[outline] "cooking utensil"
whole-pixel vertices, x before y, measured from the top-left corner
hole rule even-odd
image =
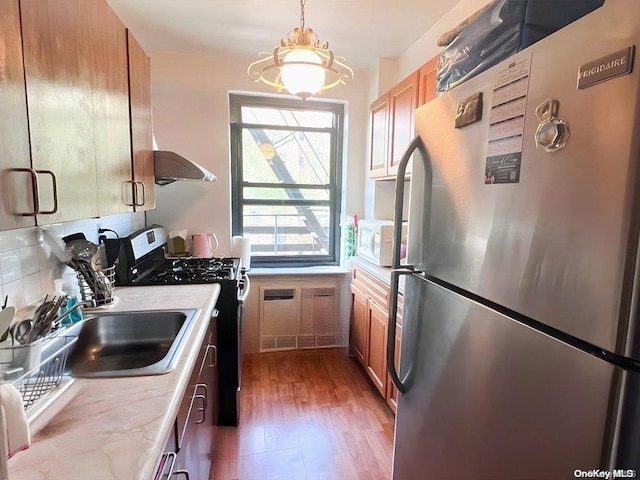
[[[12,325],[11,330],[11,334],[15,343],[16,342],[20,344],[27,344],[31,342],[31,337],[33,329],[33,323],[30,319],[26,319],[18,322]]]
[[[92,242],[85,239],[77,239],[71,241],[67,243],[65,249],[65,253],[71,257],[72,259],[85,261],[90,263],[98,251],[98,246]]]
[[[34,341],[47,335],[52,329],[60,308],[65,300],[65,296],[61,296],[49,302],[43,302],[42,309],[37,316],[34,316],[32,330],[30,334],[30,341]]]
[[[16,311],[15,307],[11,306],[7,307],[0,311],[0,342],[4,341],[8,338],[11,322],[13,321]]]
[[[113,298],[113,287],[110,281],[102,271],[96,269],[92,264],[81,260],[74,261],[74,269],[80,274],[79,278],[80,291],[84,300],[94,300],[99,304],[109,303],[107,302]],[[110,272],[113,273],[113,268]]]

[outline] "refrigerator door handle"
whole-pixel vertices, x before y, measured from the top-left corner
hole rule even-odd
[[[389,377],[400,394],[404,394],[407,390],[404,384],[400,379],[395,364],[395,353],[396,323],[398,300],[398,288],[400,275],[409,275],[417,272],[412,267],[400,269],[392,269],[391,276],[390,309],[389,314],[387,338],[387,370]]]
[[[406,389],[397,372],[395,364],[395,344],[398,297],[399,276],[420,273],[414,266],[401,266],[400,261],[401,257],[402,227],[404,200],[404,179],[408,163],[413,153],[418,150],[425,165],[425,170],[430,170],[426,149],[420,137],[416,136],[409,145],[399,163],[396,180],[394,222],[392,266],[391,279],[390,305],[387,338],[387,371],[393,383],[400,394],[404,394]]]

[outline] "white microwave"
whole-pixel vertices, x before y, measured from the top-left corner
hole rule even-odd
[[[379,266],[392,266],[393,242],[393,221],[375,220],[371,221],[363,220],[358,221],[357,250],[357,255]],[[401,261],[406,255],[406,244],[407,238],[408,222],[402,222],[402,243],[405,247],[401,249]]]

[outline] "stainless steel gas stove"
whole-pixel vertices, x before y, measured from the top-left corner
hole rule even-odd
[[[219,392],[217,425],[234,426],[239,423],[239,416],[242,357],[242,339],[243,305],[249,291],[249,279],[238,258],[225,257],[219,258],[201,258],[189,257],[169,258],[165,256],[167,233],[163,226],[154,225],[137,231],[122,239],[106,239],[105,246],[109,265],[116,264],[117,282],[119,286],[130,286],[202,284],[215,283],[220,285],[221,289],[216,306],[217,313],[218,365]]]
[[[205,283],[218,283],[222,281],[233,280],[237,278],[239,271],[239,258],[202,258],[184,257],[186,258],[167,259],[158,265],[156,269],[152,270],[143,281],[144,284],[151,285],[161,284],[165,285],[188,284],[196,283],[200,284]]]

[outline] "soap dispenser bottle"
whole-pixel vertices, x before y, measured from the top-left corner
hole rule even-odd
[[[83,319],[82,312],[79,307],[73,308],[78,302],[78,286],[74,273],[66,273],[63,277],[61,285],[61,293],[67,297],[67,303],[61,308],[60,315],[61,315],[72,309],[74,310],[62,320],[62,325],[70,325]]]

